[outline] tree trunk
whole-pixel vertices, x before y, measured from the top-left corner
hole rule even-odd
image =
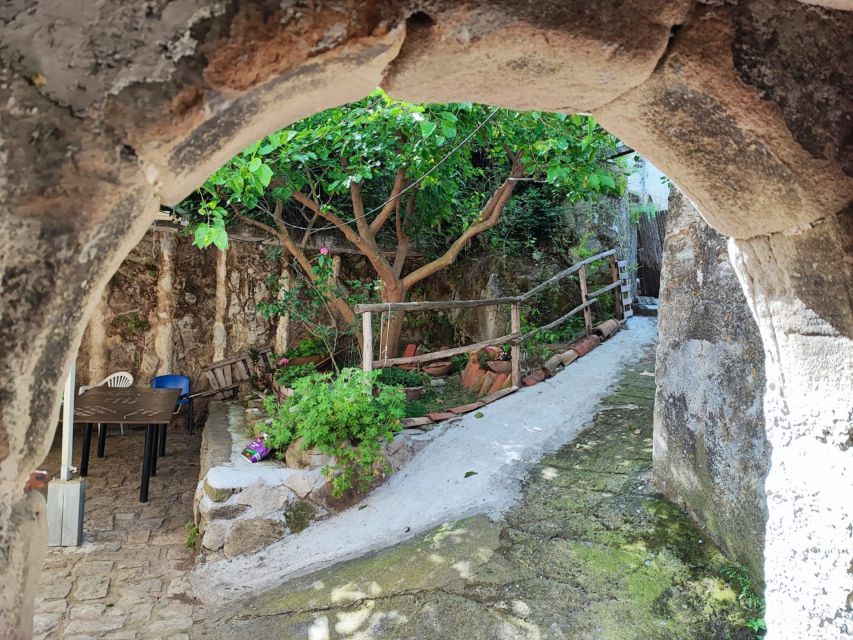
[[[390,313],[383,313],[381,317],[385,320],[380,324],[379,349],[378,359],[393,358],[399,355],[404,317],[404,311],[395,311]],[[382,301],[390,303],[403,302],[406,297],[406,292],[400,284],[383,287]]]

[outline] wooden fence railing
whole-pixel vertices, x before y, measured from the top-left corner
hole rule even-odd
[[[584,315],[585,331],[588,336],[592,329],[591,307],[601,295],[615,289],[620,288],[614,295],[616,319],[623,320],[622,293],[626,284],[620,277],[620,268],[615,256],[616,250],[612,249],[587,258],[558,273],[525,293],[518,296],[475,300],[463,300],[359,304],[354,307],[356,313],[362,315],[362,367],[366,372],[379,367],[422,363],[480,350],[485,347],[511,343],[512,385],[518,387],[521,382],[520,360],[522,342],[542,331],[552,329],[566,322],[569,318],[582,311]],[[373,359],[373,313],[391,313],[395,311],[414,312],[473,308],[508,304],[511,308],[509,334],[496,338],[458,347],[415,356]],[[581,304],[559,318],[553,321],[522,334],[520,307],[542,290],[577,272],[581,291]],[[609,260],[612,283],[591,292],[587,290],[587,265],[606,258]]]

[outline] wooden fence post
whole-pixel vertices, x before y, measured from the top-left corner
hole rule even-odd
[[[582,266],[578,272],[581,294],[581,300],[582,304],[587,305],[588,301],[587,294],[588,293],[586,277],[586,266]],[[592,329],[592,324],[591,311],[589,306],[584,306],[583,310],[585,326],[585,335],[590,336]]]
[[[624,318],[622,303],[622,295],[623,297],[622,287],[625,283],[620,283],[620,286],[614,290],[614,311],[616,319],[622,321]],[[609,260],[612,282],[620,281],[619,272],[616,256],[614,255],[609,256]]]
[[[511,344],[511,359],[512,385],[519,388],[521,384],[521,371],[520,367],[521,353],[521,346],[520,342],[516,341]],[[511,334],[520,333],[521,329],[520,310],[518,302],[511,305]]]
[[[368,372],[373,370],[373,351],[372,312],[363,312],[362,319],[362,334],[363,339],[362,358],[362,365],[363,371]]]

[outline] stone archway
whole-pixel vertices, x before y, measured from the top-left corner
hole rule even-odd
[[[767,363],[766,417],[773,464],[767,483],[769,516],[766,553],[769,638],[842,637],[852,626],[850,424],[853,419],[853,225],[850,134],[852,4],[847,0],[744,0],[734,5],[696,0],[550,1],[528,6],[508,1],[295,2],[291,3],[181,1],[130,5],[112,0],[85,9],[55,0],[0,9],[0,92],[3,223],[0,389],[0,558],[4,577],[0,592],[0,624],[27,637],[43,531],[43,503],[21,491],[27,474],[43,457],[56,424],[61,383],[103,286],[151,222],[159,203],[175,203],[236,151],[266,133],[323,108],[361,97],[379,84],[396,97],[417,100],[474,100],[518,108],[589,112],[658,165],[688,193],[715,229],[731,237],[731,253],[763,338]]]

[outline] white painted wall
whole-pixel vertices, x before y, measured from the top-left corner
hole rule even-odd
[[[628,177],[628,192],[640,196],[641,201],[651,200],[656,206],[657,210],[666,210],[668,206],[668,201],[670,190],[669,183],[665,175],[650,162],[637,154],[633,154],[629,157],[629,166],[634,167],[634,172]],[[639,160],[634,160],[635,155]]]

